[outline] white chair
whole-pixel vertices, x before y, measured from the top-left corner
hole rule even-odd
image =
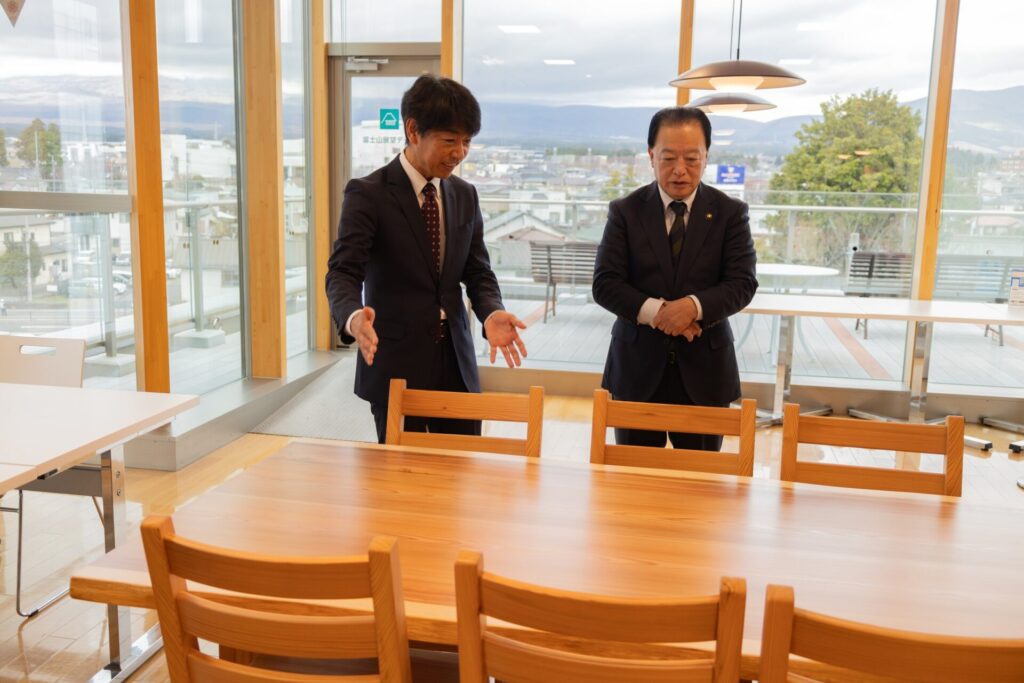
[[[2,335],[0,339],[0,382],[71,387],[82,387],[85,347],[85,341],[78,339],[44,338],[10,335]],[[21,617],[31,617],[69,592],[67,588],[54,593],[29,610],[23,610],[21,604],[22,590],[24,490],[19,487],[17,507],[0,506],[0,511],[16,513],[18,517],[17,565],[16,574],[16,610]],[[96,498],[92,498],[102,519]]]

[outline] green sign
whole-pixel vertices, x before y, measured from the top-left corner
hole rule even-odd
[[[383,130],[399,130],[400,114],[400,110],[396,109],[382,109],[379,110],[379,127]]]

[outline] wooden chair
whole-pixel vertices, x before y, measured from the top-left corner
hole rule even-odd
[[[794,607],[794,591],[789,586],[769,585],[766,594],[759,681],[763,683],[784,683],[790,680],[790,654],[815,662],[864,675],[885,676],[885,680],[928,681],[932,683],[1006,683],[1024,681],[1024,640],[952,637],[889,629],[840,619]]]
[[[68,387],[82,387],[84,369],[85,341],[80,339],[46,338],[12,335],[1,335],[0,340],[0,382]],[[32,484],[18,490],[18,501],[16,507],[1,506],[0,511],[17,514],[18,522],[16,572],[16,612],[23,617],[32,617],[68,593],[67,587],[55,592],[30,608],[22,608],[23,533],[25,508],[24,491],[33,489]],[[87,469],[87,466],[80,466],[75,469]]]
[[[543,414],[543,387],[531,386],[528,395],[432,391],[407,389],[405,379],[392,379],[390,387],[386,444],[491,452],[536,457],[540,456]],[[525,439],[433,433],[408,432],[404,430],[404,416],[519,422],[527,424],[527,434]]]
[[[854,488],[925,493],[953,496],[961,496],[964,441],[964,420],[962,416],[948,416],[943,424],[922,424],[868,421],[839,417],[801,416],[799,405],[788,403],[784,405],[781,480]],[[945,455],[944,473],[933,473],[841,464],[802,462],[797,460],[797,448],[800,443]]]
[[[207,681],[252,683],[259,681],[374,681],[407,683],[412,680],[396,539],[382,536],[372,539],[367,557],[280,557],[252,554],[213,547],[176,536],[171,517],[152,515],[143,520],[141,531],[171,679],[174,683]],[[271,656],[316,659],[378,659],[380,676],[320,676],[284,673],[208,656],[198,649],[197,638],[220,644],[223,652],[258,653]],[[306,616],[289,613],[285,604],[271,609],[269,601],[243,608],[202,597],[189,590],[186,580],[228,591],[288,600],[373,598],[374,616]]]
[[[613,598],[540,587],[483,572],[483,558],[478,552],[462,551],[456,561],[455,573],[460,683],[485,683],[490,675],[497,680],[532,682],[652,683],[669,681],[738,682],[747,585],[743,579],[722,578],[719,595],[680,599],[641,599]],[[715,641],[715,653],[703,659],[644,657],[641,644],[702,642]],[[487,617],[526,627],[532,643],[497,634],[488,627]],[[536,637],[539,631],[557,641],[570,636],[574,652],[549,646]]]
[[[590,463],[637,466],[752,476],[753,469],[756,417],[756,400],[744,398],[740,408],[724,408],[633,402],[612,400],[606,390],[599,389],[594,392],[591,450]],[[718,453],[705,451],[605,444],[607,427],[739,436],[739,451],[735,453]]]

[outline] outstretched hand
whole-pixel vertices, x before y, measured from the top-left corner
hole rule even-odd
[[[360,351],[367,365],[372,365],[378,344],[378,338],[373,326],[376,311],[371,307],[365,306],[353,316],[350,323],[350,329],[357,342]]]
[[[526,328],[526,324],[508,311],[497,311],[488,317],[484,324],[485,333],[490,346],[490,362],[494,364],[499,349],[502,353],[509,367],[520,367],[522,358],[527,357],[527,351],[524,343],[520,337],[518,330]]]

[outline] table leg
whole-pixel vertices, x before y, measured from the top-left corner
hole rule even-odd
[[[91,678],[91,683],[102,683],[125,680],[143,663],[159,650],[162,644],[158,627],[154,627],[136,641],[132,643],[129,608],[108,604],[108,640],[110,657],[109,664]],[[101,473],[103,504],[103,520],[105,536],[105,549],[108,553],[126,540],[127,531],[125,477],[125,471],[122,445],[101,453]]]
[[[983,425],[990,426],[1009,431],[1024,434],[1024,424],[1017,423],[993,418],[982,417],[980,421]],[[1024,439],[1009,443],[1009,451],[1016,453],[1021,453],[1024,449]],[[1024,489],[1024,478],[1017,483]]]

